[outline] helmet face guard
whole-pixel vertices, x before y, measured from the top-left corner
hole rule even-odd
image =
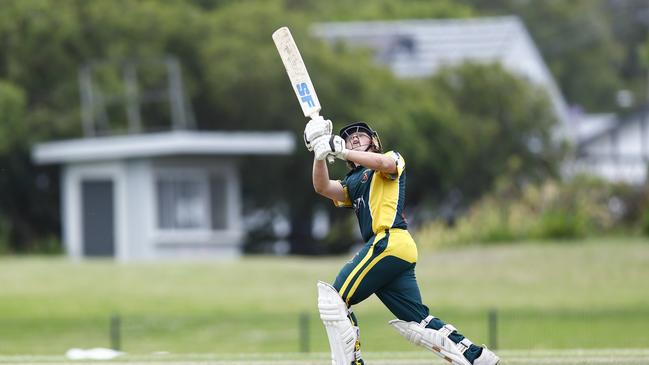
[[[365,122],[355,122],[342,128],[339,132],[339,136],[346,141],[348,137],[355,133],[362,132],[367,134],[371,138],[371,143],[368,149],[372,147],[374,148],[376,152],[382,152],[382,148],[381,144],[380,139],[377,132],[369,127]]]

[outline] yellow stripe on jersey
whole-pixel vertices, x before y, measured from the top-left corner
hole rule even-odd
[[[416,245],[407,230],[397,229],[391,229],[388,244],[384,252],[383,252],[376,257],[364,268],[348,293],[347,298],[352,298],[359,285],[371,269],[382,259],[388,256],[393,256],[404,260],[410,263],[414,263],[417,262],[418,251]],[[357,268],[362,267],[365,260],[357,266]],[[341,289],[340,293],[342,294],[345,291]],[[346,282],[343,287],[345,288],[348,283]],[[377,239],[375,242],[379,241],[377,234]],[[356,270],[352,273],[356,275]]]
[[[394,158],[397,165],[397,173],[390,176],[382,173],[373,175],[369,195],[369,205],[372,222],[372,229],[375,233],[385,229],[391,228],[394,222],[397,211],[397,207],[399,196],[399,190],[400,186],[398,177],[402,174],[405,164],[402,157],[396,153],[391,151],[384,154]]]

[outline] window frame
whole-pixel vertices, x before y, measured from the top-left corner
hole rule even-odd
[[[222,177],[224,181],[228,181],[227,174],[222,173],[220,174],[200,168],[176,167],[165,167],[163,168],[157,168],[153,176],[154,202],[153,200],[154,230],[158,235],[202,235],[216,233],[226,231],[229,229],[227,220],[225,228],[219,229],[213,228],[212,215],[212,193],[210,184],[212,176]],[[181,181],[189,181],[198,183],[200,198],[202,204],[201,208],[203,215],[203,221],[200,227],[190,228],[165,228],[161,226],[160,213],[161,205],[160,198],[159,183],[164,180]],[[224,205],[222,209],[227,211],[228,200],[224,199]],[[228,187],[225,188],[227,193]]]

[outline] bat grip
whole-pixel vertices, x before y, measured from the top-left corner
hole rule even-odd
[[[335,160],[334,156],[329,155],[328,157],[327,155],[327,160],[329,164],[333,164],[335,161]]]

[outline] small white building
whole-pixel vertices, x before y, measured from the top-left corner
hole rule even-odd
[[[74,258],[93,256],[109,256],[121,261],[178,258],[226,257],[239,255],[245,231],[242,226],[241,197],[237,157],[250,154],[277,155],[290,154],[294,148],[294,134],[285,132],[264,133],[174,131],[162,133],[87,138],[38,144],[33,151],[33,157],[37,164],[61,164],[61,198],[64,248],[68,255]]]

